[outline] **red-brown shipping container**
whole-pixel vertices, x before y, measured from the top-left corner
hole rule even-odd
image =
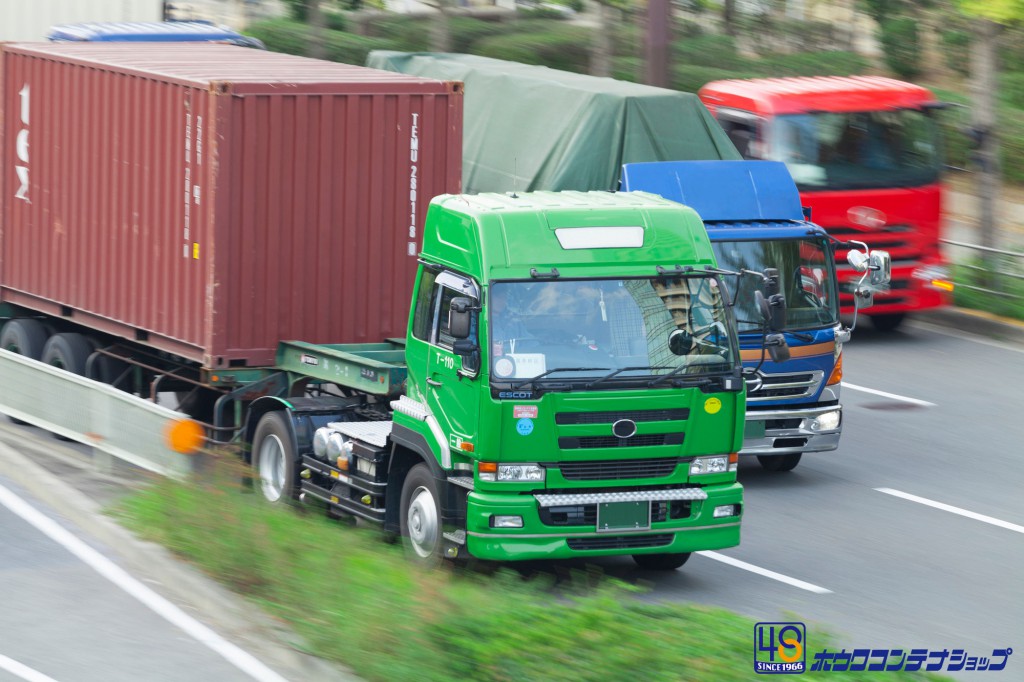
[[[423,218],[431,196],[461,189],[462,85],[245,48],[212,44],[7,44],[0,48],[0,189],[0,299],[159,348],[213,368],[270,365],[279,340],[337,343],[374,342],[405,334]]]

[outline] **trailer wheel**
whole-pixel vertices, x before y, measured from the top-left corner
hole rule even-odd
[[[38,361],[42,356],[47,337],[47,332],[40,321],[32,319],[15,319],[6,323],[0,333],[0,347],[12,352],[20,354]]]
[[[685,564],[690,557],[691,553],[662,553],[658,554],[641,554],[633,555],[634,562],[641,568],[647,570],[652,570],[665,571],[678,569]]]
[[[93,351],[93,346],[84,335],[76,333],[60,333],[52,336],[46,343],[43,349],[41,357],[42,362],[78,375],[84,375],[87,361],[89,356]]]
[[[790,471],[796,467],[801,459],[803,453],[793,453],[784,455],[758,455],[757,458],[763,469],[767,471],[776,472],[785,472]]]
[[[409,471],[402,488],[400,517],[402,541],[407,553],[413,560],[426,565],[438,565],[442,558],[442,530],[440,500],[436,481],[427,465],[422,463],[415,466]]]
[[[252,466],[257,476],[260,490],[266,500],[272,503],[291,503],[295,498],[296,464],[297,459],[289,426],[281,412],[275,411],[265,414],[260,420],[254,433],[252,456]]]

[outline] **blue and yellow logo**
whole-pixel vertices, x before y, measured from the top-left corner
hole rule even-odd
[[[764,622],[755,624],[754,635],[754,670],[760,674],[799,674],[806,671],[806,628],[802,622]]]

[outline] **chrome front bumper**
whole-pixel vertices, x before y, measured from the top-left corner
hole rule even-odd
[[[778,455],[798,453],[821,452],[835,450],[838,446],[842,429],[842,405],[799,409],[783,409],[757,410],[748,408],[746,416],[745,435],[740,455]],[[830,412],[839,412],[840,419],[836,429],[826,430],[811,428],[818,417]]]

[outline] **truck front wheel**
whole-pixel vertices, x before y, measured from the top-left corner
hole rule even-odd
[[[273,503],[289,503],[293,500],[296,477],[296,456],[289,427],[281,412],[269,412],[260,419],[253,437],[252,466],[257,476],[260,490],[266,500]]]
[[[427,464],[418,464],[410,470],[403,484],[401,500],[401,532],[403,543],[410,557],[419,562],[434,565],[440,563],[442,556],[442,532],[440,500],[436,482]]]
[[[678,569],[686,563],[690,556],[690,553],[662,553],[660,554],[642,554],[632,555],[635,562],[641,569],[652,570],[665,571]]]
[[[790,471],[797,466],[801,459],[802,453],[793,453],[784,455],[757,455],[758,460],[764,470],[774,472],[785,472]]]

